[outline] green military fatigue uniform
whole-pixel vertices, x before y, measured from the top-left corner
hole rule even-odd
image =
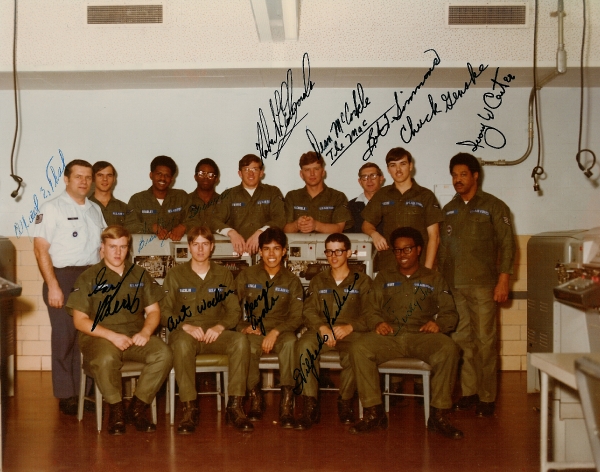
[[[408,277],[400,273],[398,269],[385,269],[379,272],[374,281],[366,324],[371,332],[363,335],[350,349],[350,361],[355,374],[360,400],[365,408],[382,404],[379,376],[377,365],[398,357],[411,357],[420,359],[431,365],[433,372],[431,384],[432,394],[431,405],[442,410],[452,407],[452,393],[456,377],[459,354],[458,347],[447,334],[455,328],[458,318],[453,300],[446,283],[440,274],[421,266],[415,273]],[[379,322],[386,322],[394,328],[394,332],[384,337],[373,331]],[[429,321],[435,321],[440,328],[440,333],[423,333],[418,330]]]
[[[248,341],[245,335],[231,331],[241,319],[241,311],[235,291],[235,284],[231,272],[226,268],[211,261],[209,270],[204,280],[192,270],[191,260],[169,270],[163,284],[166,294],[165,298],[161,301],[161,316],[163,325],[167,326],[169,343],[173,350],[174,358],[173,363],[181,401],[186,402],[195,400],[197,395],[195,384],[196,355],[206,353],[227,354],[229,358],[229,381],[228,388],[230,396],[245,396],[250,351]],[[203,328],[204,332],[218,324],[226,328],[213,343],[200,342],[183,330],[184,323]]]
[[[226,190],[223,195],[221,195],[215,192],[212,199],[207,203],[200,198],[195,191],[189,193],[190,204],[188,216],[189,218],[188,227],[203,226],[210,227],[210,221],[212,218],[217,204],[230,190]]]
[[[409,226],[418,230],[424,238],[424,244],[420,260],[424,262],[426,258],[426,251],[429,238],[427,228],[442,221],[443,217],[440,207],[433,192],[420,186],[413,179],[411,188],[403,194],[393,184],[382,188],[373,196],[361,214],[364,220],[376,226],[383,222],[383,235],[391,246],[389,239],[392,232],[396,228]],[[393,252],[389,249],[379,253],[380,269],[390,268],[395,269],[397,264]]]
[[[141,331],[145,323],[144,308],[162,300],[165,292],[142,267],[126,262],[123,277],[111,270],[102,261],[85,270],[77,280],[65,306],[71,315],[73,309],[86,313],[89,317],[103,327],[131,337]],[[138,381],[135,394],[141,401],[150,404],[172,368],[172,353],[168,346],[156,336],[151,336],[145,346],[132,345],[123,352],[107,339],[90,336],[80,331],[79,342],[85,366],[94,377],[98,387],[109,404],[121,402],[121,375],[120,370],[125,360],[145,363]]]
[[[348,207],[348,200],[344,193],[328,187],[324,184],[324,190],[315,197],[311,197],[307,192],[306,187],[288,192],[285,198],[285,207],[286,223],[290,223],[295,221],[301,216],[309,216],[320,222],[329,224],[345,222],[344,231],[353,227],[353,221],[351,213]]]
[[[89,197],[89,200],[97,204],[100,208],[106,222],[107,226],[114,225],[119,225],[124,226],[125,222],[125,218],[127,213],[127,205],[123,201],[116,199],[112,196],[106,207],[98,200],[93,195]]]
[[[216,205],[210,227],[213,232],[217,232],[226,228],[233,228],[246,240],[257,230],[264,226],[284,228],[285,220],[285,213],[282,193],[277,187],[265,184],[259,183],[252,196],[241,184],[231,189]]]
[[[478,188],[474,197],[466,204],[458,193],[443,209],[445,218],[441,230],[441,242],[439,256],[439,269],[450,285],[459,315],[459,323],[453,338],[463,351],[463,364],[461,370],[461,383],[463,396],[478,394],[482,402],[495,402],[497,390],[497,356],[496,307],[493,297],[499,273],[512,274],[515,248],[510,211],[504,202]]]
[[[169,189],[166,197],[161,205],[153,193],[151,187],[147,190],[134,194],[130,199],[127,205],[127,213],[125,221],[125,226],[131,233],[138,234],[155,233],[152,229],[154,224],[158,224],[169,231],[181,224],[188,226],[188,220],[189,198],[185,191],[177,189]]]
[[[338,325],[351,324],[354,331],[340,340],[336,340],[335,349],[339,351],[342,370],[340,376],[340,395],[343,400],[352,399],[356,390],[356,384],[355,377],[350,364],[348,353],[351,345],[359,339],[361,335],[367,328],[364,317],[369,298],[372,281],[369,276],[363,273],[351,271],[344,281],[338,285],[332,276],[330,269],[317,274],[311,281],[309,287],[309,296],[304,303],[303,316],[308,329],[297,342],[297,355],[298,363],[294,373],[296,393],[302,392],[306,396],[317,397],[318,391],[318,381],[319,367],[318,354],[312,363],[311,359],[317,352],[325,352],[332,349],[325,344],[318,331],[321,326],[326,325],[332,328]],[[314,372],[310,367],[314,366]]]
[[[262,262],[245,269],[236,278],[237,293],[240,301],[243,305],[246,319],[238,324],[237,330],[241,331],[249,326],[261,329],[264,335],[246,334],[250,343],[251,355],[248,379],[248,390],[252,390],[260,381],[259,364],[262,351],[261,346],[265,335],[274,329],[280,333],[273,347],[273,351],[278,354],[280,370],[280,385],[285,386],[294,386],[293,372],[295,366],[295,349],[296,339],[295,331],[302,325],[303,291],[299,278],[282,266],[279,271],[272,279],[264,268]]]

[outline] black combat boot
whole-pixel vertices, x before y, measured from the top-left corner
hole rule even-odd
[[[384,408],[382,404],[381,404],[370,407],[365,407],[363,411],[363,418],[348,430],[352,434],[356,434],[365,433],[379,428],[386,429],[388,425],[388,419]]]
[[[183,417],[178,426],[177,431],[180,434],[190,434],[194,432],[199,420],[199,411],[197,405],[197,401],[195,400],[193,401],[184,403],[183,412]]]
[[[226,420],[238,429],[244,432],[252,432],[254,428],[251,422],[247,418],[243,410],[243,401],[244,397],[238,396],[229,396],[228,402],[226,410]]]
[[[283,428],[294,428],[295,424],[293,410],[294,405],[293,392],[293,386],[281,386],[281,397],[279,410],[280,420],[280,426]]]
[[[263,398],[262,391],[258,383],[249,393],[251,401],[250,409],[246,417],[251,421],[257,421],[262,419],[263,411]]]
[[[129,424],[133,424],[138,431],[145,432],[156,432],[156,426],[152,422],[148,420],[146,411],[149,405],[141,400],[137,396],[133,396],[126,413],[126,420]]]
[[[120,402],[113,404],[109,405],[108,432],[109,434],[114,435],[120,435],[126,433],[125,417],[125,413],[123,403],[121,400]]]
[[[318,399],[314,397],[303,396],[303,411],[301,417],[296,421],[295,429],[300,430],[306,430],[311,428],[313,424],[319,423],[320,419],[320,411]]]
[[[427,429],[431,431],[439,433],[450,439],[459,439],[463,438],[463,432],[453,426],[448,420],[446,416],[446,410],[439,409],[432,406],[430,408],[430,415],[427,424]]]
[[[353,399],[343,400],[339,395],[337,402],[339,419],[342,424],[353,424],[354,422]]]

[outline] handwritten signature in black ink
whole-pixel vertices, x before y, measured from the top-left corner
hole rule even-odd
[[[202,304],[195,307],[198,314],[202,314],[206,310],[210,308],[215,307],[221,302],[222,302],[230,295],[234,293],[233,289],[225,291],[226,286],[219,283],[219,287],[215,289],[215,294],[213,298],[209,300],[203,299]],[[167,326],[170,332],[177,328],[177,326],[187,318],[191,318],[193,314],[189,306],[183,305],[180,311],[182,314],[178,316],[175,321],[171,315],[167,321]]]
[[[116,300],[123,283],[126,278],[135,266],[133,263],[116,286],[109,284],[105,278],[107,268],[103,267],[98,273],[94,282],[94,287],[92,292],[87,295],[91,296],[98,293],[108,293],[98,307],[97,312],[91,330],[92,332],[97,325],[107,317],[117,313],[122,309],[127,309],[130,313],[135,314],[139,308],[140,300],[137,296],[138,291],[142,283],[143,271],[138,282],[130,285],[135,285],[135,291],[132,299],[129,293],[124,297],[120,300]]]
[[[339,315],[349,296],[354,289],[356,282],[360,277],[358,273],[355,273],[353,282],[351,283],[345,291],[346,293],[341,299],[339,295],[334,289],[333,295],[337,308],[335,314],[331,317],[329,310],[326,300],[323,300],[324,306],[324,315],[331,330],[335,340],[335,333],[333,333],[333,327]]]
[[[252,329],[255,330],[258,326],[260,328],[262,335],[266,335],[263,319],[266,315],[273,307],[279,298],[279,296],[275,297],[271,297],[269,302],[268,290],[274,285],[273,281],[270,285],[268,281],[265,284],[265,288],[263,288],[260,295],[258,295],[256,299],[251,302],[245,302],[244,305],[248,318],[251,323]],[[264,301],[263,306],[260,316],[254,315],[254,311],[258,306],[260,301]]]
[[[293,95],[293,76],[291,68],[287,72],[286,81],[282,82],[280,88],[274,92],[274,99],[269,100],[272,124],[268,122],[262,109],[259,107],[259,120],[257,124],[257,137],[256,148],[262,160],[266,159],[270,153],[277,159],[295,128],[308,114],[299,117],[298,111],[302,104],[309,96],[316,83],[310,80],[310,60],[307,52],[303,55],[302,68],[304,91],[297,100]],[[270,129],[273,129],[272,135]]]
[[[319,377],[316,367],[316,362],[322,349],[324,344],[329,340],[327,335],[322,336],[318,331],[316,335],[318,346],[315,350],[306,349],[306,358],[304,353],[301,354],[299,361],[300,368],[294,369],[293,376],[296,383],[293,390],[296,395],[302,395],[304,384],[308,382],[308,377],[312,374],[318,383]]]
[[[503,82],[498,81],[499,67],[498,67],[493,78],[491,79],[492,85],[492,92],[485,92],[482,97],[484,105],[485,116],[479,113],[476,115],[486,122],[489,122],[495,118],[494,110],[497,110],[502,104],[503,97],[506,92],[506,89],[510,87],[509,83],[516,78],[513,74],[508,74],[502,78]],[[482,141],[489,147],[495,149],[502,149],[506,144],[506,139],[504,134],[496,128],[482,122],[478,136],[475,140],[467,140],[455,143],[459,145],[470,146],[473,152],[480,148],[484,148]]]

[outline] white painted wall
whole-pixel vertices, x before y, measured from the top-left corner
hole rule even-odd
[[[222,173],[219,191],[239,183],[236,163],[245,153],[256,153],[258,108],[263,108],[267,114],[273,89],[183,89],[162,90],[54,91],[21,91],[22,125],[17,173],[25,178],[26,186],[17,202],[9,196],[15,186],[9,175],[8,153],[12,142],[13,120],[10,91],[0,91],[0,148],[5,150],[5,158],[0,161],[0,235],[16,236],[14,225],[34,208],[34,195],[43,202],[41,187],[49,189],[45,167],[53,155],[57,168],[60,148],[66,159],[108,160],[114,163],[120,175],[115,195],[126,202],[133,193],[149,187],[149,162],[157,154],[168,154],[178,162],[180,171],[175,186],[190,191],[194,188],[193,169],[199,158],[211,157],[219,163]],[[546,88],[541,93],[545,179],[540,182],[543,192],[541,196],[533,192],[530,174],[535,163],[537,145],[525,163],[515,167],[485,167],[483,188],[504,200],[513,210],[517,234],[531,234],[543,231],[600,226],[600,214],[597,210],[598,191],[576,166],[579,90],[566,88]],[[372,160],[384,166],[385,153],[392,147],[404,146],[414,155],[416,162],[416,181],[429,188],[451,183],[447,167],[450,156],[460,151],[471,151],[455,142],[477,138],[481,121],[477,114],[484,114],[482,96],[488,89],[470,89],[448,114],[440,97],[449,89],[421,89],[404,113],[415,123],[429,111],[428,93],[441,111],[407,145],[399,138],[403,121],[391,124],[388,134],[380,139]],[[343,109],[345,102],[352,104],[352,90],[318,89],[318,77],[312,77],[317,85],[299,109],[299,116],[307,115],[292,133],[278,160],[271,155],[266,160],[266,183],[278,185],[284,193],[302,185],[298,172],[298,157],[311,148],[305,133],[307,127],[320,139],[326,139],[331,124]],[[506,136],[506,146],[502,149],[480,148],[474,154],[487,160],[501,159],[512,160],[522,156],[527,146],[527,99],[530,90],[514,86],[507,90],[491,124]],[[344,191],[350,199],[359,193],[356,175],[367,147],[365,134],[334,165],[328,166],[327,185]],[[591,89],[586,98],[584,145],[600,153],[600,136],[589,130],[600,129],[600,90]],[[370,103],[360,117],[370,124],[394,103],[393,89],[364,89]],[[489,69],[481,76],[487,81],[492,74]],[[593,168],[596,181],[600,175],[600,167]],[[447,189],[440,197],[444,202],[450,193]],[[402,96],[408,97],[412,91],[404,88]]]

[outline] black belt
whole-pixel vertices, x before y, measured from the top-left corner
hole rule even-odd
[[[54,270],[55,272],[60,271],[81,271],[85,270],[90,267],[92,266],[88,265],[85,265],[87,266],[67,266],[62,268],[58,268],[54,267]]]

